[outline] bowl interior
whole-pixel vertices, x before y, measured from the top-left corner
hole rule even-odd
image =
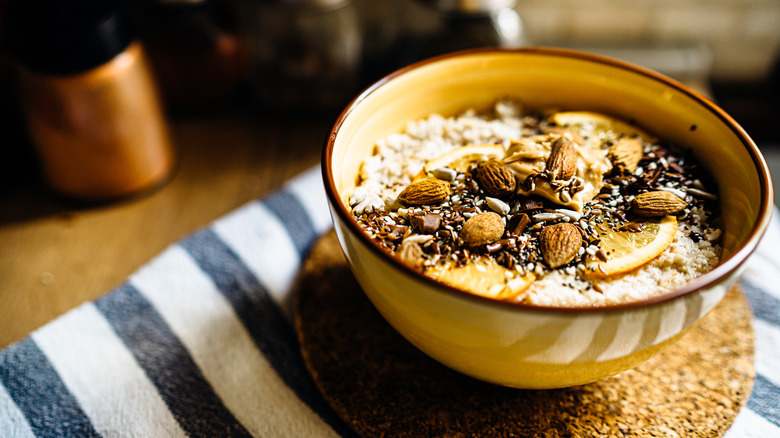
[[[557,49],[526,49],[514,51],[490,50],[465,52],[455,56],[446,56],[418,64],[397,72],[363,93],[345,110],[333,130],[326,153],[326,170],[330,171],[337,196],[346,205],[348,195],[354,189],[361,161],[372,153],[376,140],[403,130],[407,122],[426,117],[435,112],[449,117],[469,108],[486,109],[500,97],[516,98],[529,110],[554,107],[563,110],[588,110],[602,112],[633,122],[660,137],[691,149],[714,177],[719,187],[724,251],[721,264],[751,241],[755,245],[771,214],[772,189],[766,164],[752,141],[728,115],[707,100],[683,86],[652,72],[603,57]]]

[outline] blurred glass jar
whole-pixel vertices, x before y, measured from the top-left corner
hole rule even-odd
[[[232,94],[240,85],[246,76],[246,39],[243,35],[234,5],[231,0],[122,0],[122,4],[146,49],[166,104],[170,109],[183,110],[207,108]]]
[[[267,108],[309,113],[340,109],[353,97],[359,88],[362,47],[359,16],[350,0],[243,0],[250,39],[250,84],[258,100]]]
[[[518,47],[526,44],[524,28],[521,18],[514,8],[517,0],[417,0],[435,10],[440,14],[440,29],[426,41],[422,50],[422,58],[448,52],[483,47]]]

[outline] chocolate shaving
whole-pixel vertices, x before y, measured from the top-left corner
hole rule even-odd
[[[473,179],[469,179],[467,186],[469,191],[474,194],[478,194],[480,192],[480,188],[477,182]]]
[[[432,234],[438,230],[442,221],[442,216],[434,213],[417,213],[419,214],[410,215],[409,219],[414,230],[421,234]]]
[[[389,234],[388,232],[387,238],[390,240],[398,240],[402,239],[405,235],[407,231],[408,227],[404,226],[399,226],[397,225],[392,228],[392,229]]]
[[[492,254],[497,252],[503,249],[503,245],[499,242],[494,242],[494,243],[486,245],[486,249],[488,253]]]
[[[535,198],[529,197],[524,197],[519,200],[517,208],[519,212],[522,212],[530,210],[539,209],[544,207],[544,203],[540,200]]]
[[[618,228],[617,231],[622,232],[626,232],[626,231],[635,233],[643,231],[645,224],[640,222],[630,222]]]
[[[647,183],[648,186],[652,186],[657,182],[660,177],[663,170],[663,167],[657,167],[654,171],[650,179]]]
[[[507,225],[507,230],[511,233],[518,236],[522,234],[528,225],[531,221],[528,215],[524,213],[520,213],[513,216],[509,221]]]
[[[673,161],[669,161],[669,167],[670,167],[680,174],[685,174],[686,172],[684,168],[677,163]]]
[[[616,209],[613,213],[624,222],[628,221],[628,219],[624,210],[620,209]]]

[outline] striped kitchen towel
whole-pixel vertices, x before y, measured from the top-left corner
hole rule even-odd
[[[0,351],[0,437],[70,437],[113,436],[144,437],[195,436],[309,437],[354,436],[323,400],[307,372],[299,352],[291,320],[290,292],[302,260],[315,239],[330,229],[331,224],[319,170],[313,168],[265,199],[247,205],[170,247],[129,278],[126,283],[94,302],[85,303],[32,333],[29,337]],[[770,230],[758,253],[751,258],[742,281],[755,313],[757,379],[751,397],[728,434],[728,438],[780,436],[780,244],[780,225],[776,215]]]

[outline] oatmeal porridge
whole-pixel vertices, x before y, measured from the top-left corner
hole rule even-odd
[[[381,247],[415,269],[446,284],[489,298],[547,306],[570,307],[596,306],[637,301],[665,293],[714,268],[719,260],[717,217],[717,192],[714,182],[691,155],[627,122],[602,114],[585,111],[524,112],[520,103],[507,100],[498,102],[487,112],[470,110],[452,118],[434,114],[425,119],[409,122],[404,131],[376,141],[373,155],[362,163],[358,184],[348,201],[353,215],[367,234]]]

